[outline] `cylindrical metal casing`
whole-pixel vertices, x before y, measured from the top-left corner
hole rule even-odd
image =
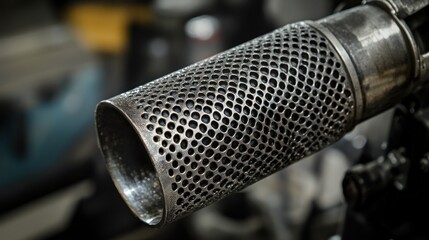
[[[374,6],[363,6],[318,22],[303,22],[286,26],[208,59],[100,103],[97,108],[96,121],[100,147],[115,184],[123,197],[135,214],[150,225],[160,226],[192,212],[245,187],[336,141],[362,119],[386,108],[399,99],[384,100],[383,94],[396,93],[398,87],[406,88],[407,67],[402,59],[407,58],[405,41],[393,24],[384,24],[377,30],[380,18],[374,14],[386,14]],[[363,15],[368,12],[361,24],[374,26],[374,31],[361,31],[353,32],[355,25],[347,25],[348,18]],[[394,38],[395,50],[401,57],[392,56],[390,38]],[[377,64],[384,59],[387,63],[371,66],[365,63]],[[396,87],[384,88],[379,86],[388,84]],[[386,31],[392,35],[378,36]],[[374,44],[384,46],[380,51]],[[367,46],[365,39],[371,40]]]
[[[412,88],[413,53],[408,41],[412,39],[406,39],[405,30],[401,28],[391,15],[383,9],[370,5],[364,5],[331,16],[318,21],[321,25],[325,27],[341,42],[356,70],[358,80],[362,97],[362,120],[369,118],[395,104],[409,94]]]

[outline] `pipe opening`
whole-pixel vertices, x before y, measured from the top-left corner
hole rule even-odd
[[[156,225],[160,223],[163,217],[164,211],[164,200],[161,185],[147,151],[134,126],[123,112],[110,102],[102,102],[97,106],[96,117],[96,122],[99,145],[106,160],[108,170],[117,188],[124,199],[133,212],[137,216],[143,221],[150,225]]]

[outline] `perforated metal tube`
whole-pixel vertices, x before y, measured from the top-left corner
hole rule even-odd
[[[264,177],[316,151],[338,139],[349,129],[354,119],[354,103],[350,80],[342,62],[328,40],[316,30],[305,23],[290,25],[223,53],[101,103],[97,111],[97,124],[101,147],[116,184],[134,212],[144,221],[153,225],[169,221],[207,205]]]
[[[366,101],[359,82],[368,81],[369,77],[384,84],[389,88],[378,87],[380,94],[397,93],[400,87],[388,85],[398,83],[397,79],[406,79],[407,68],[400,68],[395,73],[392,69],[408,60],[396,57],[383,67],[367,68],[367,72],[356,72],[356,58],[365,54],[351,56],[336,39],[341,33],[335,36],[326,28],[316,23],[306,22],[288,25],[275,31],[130,91],[100,103],[96,113],[99,144],[115,184],[134,213],[148,224],[160,226],[192,212],[245,187],[336,141],[356,124],[367,107],[364,102],[375,106],[376,101]],[[373,34],[359,29],[349,42],[356,45],[361,44],[360,39],[367,40],[358,34]],[[383,45],[383,53],[389,54],[406,50],[398,49],[406,43],[391,49]],[[347,13],[351,16],[366,12],[381,11],[371,7],[371,11],[363,10]],[[396,30],[390,35],[400,38],[400,31],[387,24],[389,31]],[[382,99],[386,106],[377,106],[378,111],[393,103]],[[394,72],[397,80],[382,72],[383,68],[389,73]],[[329,23],[344,19],[341,14],[338,19],[333,18]],[[404,87],[407,81],[400,82]],[[323,22],[329,28],[333,27]]]

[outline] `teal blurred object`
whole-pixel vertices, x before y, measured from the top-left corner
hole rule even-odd
[[[97,103],[102,97],[103,81],[102,70],[93,57],[80,46],[68,29],[62,26],[55,26],[43,30],[9,39],[0,41],[0,157],[0,187],[6,187],[13,183],[31,180],[31,177],[44,172],[64,161],[69,161],[75,147],[84,136],[92,133],[94,109]]]
[[[60,91],[55,98],[31,109],[26,113],[24,122],[26,139],[25,148],[24,152],[17,152],[11,141],[17,132],[22,132],[22,129],[18,129],[17,123],[22,122],[18,119],[13,119],[0,128],[0,187],[30,176],[38,173],[59,161],[66,158],[67,152],[85,132],[91,129],[92,125],[93,111],[97,103],[101,98],[101,94],[100,89],[102,89],[101,72],[97,67],[88,67],[77,72],[71,75],[69,80],[64,88],[59,90]]]

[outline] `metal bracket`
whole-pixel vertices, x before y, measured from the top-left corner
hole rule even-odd
[[[383,5],[385,7],[393,14],[398,17],[398,18],[403,19],[414,14],[429,5],[429,0],[363,0],[362,4],[369,4],[371,3]]]

